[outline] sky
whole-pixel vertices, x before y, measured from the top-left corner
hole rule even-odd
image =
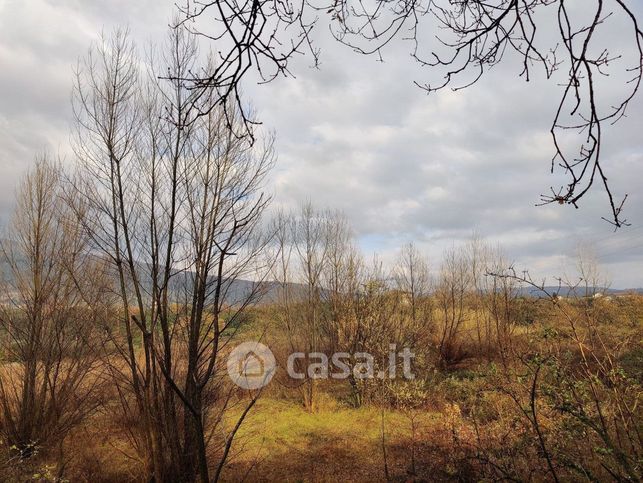
[[[295,78],[280,78],[263,86],[248,79],[243,90],[266,129],[275,132],[278,160],[267,187],[274,197],[273,208],[294,208],[309,200],[319,207],[342,210],[353,225],[359,244],[368,255],[377,252],[385,262],[391,262],[402,245],[411,241],[426,254],[436,270],[443,250],[467,241],[474,233],[501,247],[516,267],[529,269],[534,277],[575,276],[574,267],[579,245],[593,249],[607,278],[615,288],[643,287],[643,91],[631,103],[627,117],[606,129],[603,157],[611,185],[617,195],[629,194],[624,215],[632,225],[616,231],[600,217],[610,215],[605,193],[597,186],[582,201],[579,209],[555,204],[536,208],[540,194],[561,183],[561,176],[549,172],[553,146],[548,132],[562,87],[538,74],[527,83],[518,76],[522,65],[510,58],[489,72],[475,85],[458,93],[446,90],[428,95],[412,83],[437,80],[435,74],[417,65],[410,57],[408,43],[395,42],[384,53],[384,62],[357,54],[333,41],[323,27],[314,37],[322,52],[320,69],[311,68],[311,58],[296,58],[291,66]],[[73,123],[70,99],[74,66],[101,33],[127,25],[140,48],[163,40],[175,3],[170,0],[0,0],[0,225],[5,225],[10,216],[16,185],[37,156],[46,151],[72,161],[69,132]],[[616,21],[606,27],[605,40],[614,51],[631,49],[632,37],[622,36],[623,26]],[[604,81],[606,95],[617,95],[622,85],[617,75]],[[643,19],[643,6],[636,0],[628,1]],[[615,69],[625,67],[615,61]]]

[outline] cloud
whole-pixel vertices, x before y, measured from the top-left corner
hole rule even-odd
[[[392,259],[400,244],[413,239],[437,261],[443,249],[468,238],[473,231],[503,244],[510,258],[523,266],[533,267],[537,275],[556,275],[563,259],[570,262],[577,242],[596,240],[597,250],[617,286],[643,286],[640,274],[643,263],[643,233],[636,227],[643,224],[643,199],[639,189],[643,173],[643,141],[639,132],[643,122],[643,95],[639,95],[629,108],[629,117],[608,129],[603,155],[613,189],[618,193],[629,193],[626,216],[634,225],[616,233],[599,217],[609,215],[604,192],[597,186],[583,201],[579,210],[566,206],[535,207],[541,193],[565,181],[560,175],[548,173],[553,148],[548,132],[561,87],[537,74],[528,84],[517,77],[521,66],[511,59],[486,74],[476,86],[456,93],[446,90],[428,96],[411,82],[433,80],[430,72],[413,62],[403,41],[391,45],[382,63],[356,54],[332,41],[322,28],[316,41],[323,50],[321,70],[310,68],[310,59],[298,59],[292,66],[297,78],[279,79],[261,87],[249,82],[244,87],[266,127],[276,131],[279,161],[270,179],[276,206],[293,207],[309,199],[319,205],[343,210],[351,221],[365,250],[382,252],[385,259]],[[0,4],[0,91],[3,97],[0,106],[0,220],[9,213],[13,187],[34,156],[46,149],[66,153],[71,115],[69,103],[73,65],[99,33],[121,23],[129,26],[139,45],[162,38],[174,2],[144,1],[103,2],[79,0],[22,2],[7,0]],[[619,79],[606,80],[610,93],[621,87]],[[615,31],[610,39],[618,49],[621,40]]]

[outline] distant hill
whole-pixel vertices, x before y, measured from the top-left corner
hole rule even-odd
[[[273,303],[279,299],[281,288],[279,282],[271,281],[254,282],[250,280],[238,279],[224,283],[226,294],[225,302],[229,304],[236,304],[244,302],[251,296],[253,302],[262,305]],[[170,290],[177,298],[182,293],[184,288],[190,284],[195,272],[177,271],[173,276],[170,283]],[[7,283],[11,285],[13,281],[12,273],[1,248],[0,251],[0,283]],[[139,264],[139,275],[148,276],[148,280],[143,280],[142,287],[144,293],[151,293],[152,282],[149,278],[150,270],[143,264]],[[303,294],[304,286],[297,284],[291,284],[291,289],[296,294]],[[0,243],[8,249],[11,249],[11,241],[6,239],[0,239]],[[0,294],[1,302],[4,294]],[[26,259],[20,262],[26,264]]]
[[[227,286],[227,293],[226,302],[232,304],[246,300],[249,296],[255,293],[254,302],[263,305],[276,302],[280,296],[281,288],[279,283],[275,281],[264,281],[259,283],[243,279],[238,279],[230,282]],[[176,294],[181,293],[186,285],[190,283],[194,272],[176,272],[173,277],[170,289]],[[583,296],[585,292],[585,287],[579,287],[575,291],[565,286],[560,287],[552,285],[543,287],[548,293],[566,297]],[[610,288],[590,287],[589,292],[615,296],[631,293],[643,294],[643,288],[619,289]],[[0,281],[12,283],[11,273],[0,249]],[[525,297],[541,297],[545,296],[544,292],[534,287],[521,287],[518,291],[519,295]],[[299,295],[303,296],[306,287],[300,284],[289,284],[290,289],[296,298]],[[151,279],[143,282],[144,291],[149,292],[152,286]],[[10,248],[12,241],[0,238],[0,244]],[[149,274],[149,270],[145,269],[145,265],[139,265],[140,273]]]
[[[562,285],[564,286],[544,286],[545,291],[551,294],[557,293],[556,294],[563,297],[581,297],[585,295],[586,291],[586,287],[578,287],[575,289]],[[623,295],[631,293],[643,294],[643,288],[619,289],[596,287],[589,287],[588,291],[590,294],[599,293],[603,295],[610,295],[612,296]],[[542,290],[531,286],[529,287],[521,287],[519,290],[519,295],[526,297],[541,297],[546,295]]]

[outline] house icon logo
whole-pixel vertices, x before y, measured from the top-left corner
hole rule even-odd
[[[276,368],[276,362],[274,356],[268,347],[258,342],[250,341],[241,344],[234,349],[228,357],[227,364],[228,375],[235,384],[244,389],[258,389],[268,384],[274,375]]]
[[[247,377],[262,377],[265,372],[265,366],[263,361],[260,356],[253,351],[251,351],[246,354],[244,358],[240,360],[238,365],[237,370],[239,374],[243,374]]]

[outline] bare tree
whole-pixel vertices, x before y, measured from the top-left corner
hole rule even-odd
[[[464,347],[462,337],[465,324],[471,318],[467,299],[472,289],[473,281],[471,272],[466,254],[462,249],[451,248],[445,252],[440,273],[435,292],[436,303],[440,316],[438,324],[437,347],[441,363],[447,367],[458,363],[467,355]]]
[[[363,2],[354,0],[327,2],[303,1],[295,4],[281,0],[261,0],[250,2],[235,0],[205,1],[186,0],[179,8],[187,26],[204,38],[221,46],[221,62],[206,72],[191,73],[188,78],[195,93],[214,89],[221,93],[212,99],[212,106],[225,103],[232,97],[240,104],[238,92],[241,79],[254,69],[265,83],[280,75],[290,75],[289,62],[295,55],[308,52],[317,67],[321,51],[314,46],[312,32],[319,23],[328,24],[335,39],[363,55],[375,55],[381,61],[387,45],[397,39],[409,42],[412,57],[420,64],[444,75],[438,82],[415,82],[429,93],[447,87],[458,90],[476,83],[487,70],[508,58],[518,59],[521,66],[519,75],[529,81],[538,67],[549,78],[559,79],[564,87],[550,130],[555,153],[551,162],[551,170],[558,168],[570,178],[568,184],[542,196],[542,202],[577,205],[596,181],[606,190],[611,211],[609,221],[617,227],[627,224],[621,213],[626,196],[620,200],[613,197],[602,163],[601,151],[604,127],[624,116],[628,106],[640,87],[643,71],[643,35],[635,7],[623,0],[596,0],[579,7],[563,0],[436,1],[428,0]],[[626,64],[620,73],[626,77],[617,101],[609,99],[612,89],[601,82],[621,57]],[[609,52],[603,33],[610,28],[618,29],[634,48],[617,53]],[[572,148],[566,147],[564,132],[571,130],[577,134],[579,142]],[[438,47],[423,45],[431,30],[437,30]],[[249,116],[245,116],[248,125],[253,122]]]
[[[25,177],[17,195],[17,203],[7,240],[2,243],[0,254],[6,268],[6,288],[0,308],[0,351],[3,359],[0,371],[0,432],[5,441],[17,448],[22,459],[40,450],[49,451],[57,449],[61,473],[64,467],[62,444],[69,431],[81,422],[96,406],[100,396],[97,392],[101,379],[96,366],[101,343],[99,334],[105,312],[100,299],[105,289],[102,264],[89,254],[87,238],[68,206],[63,191],[63,175],[59,165],[43,156]]]
[[[402,248],[398,256],[397,266],[394,269],[394,277],[397,289],[401,291],[408,298],[408,302],[410,306],[412,323],[417,324],[421,319],[425,322],[430,322],[432,315],[432,310],[428,296],[431,288],[431,279],[428,263],[412,242]]]
[[[322,295],[328,310],[327,322],[323,328],[324,333],[329,338],[330,349],[339,348],[339,336],[341,332],[340,326],[346,315],[348,307],[353,296],[357,293],[362,262],[360,253],[355,244],[353,232],[349,222],[341,212],[328,212],[327,216],[326,259],[322,272],[322,281],[324,288]]]
[[[134,445],[146,460],[145,475],[161,481],[182,481],[219,479],[238,428],[259,395],[250,394],[232,431],[223,426],[223,416],[237,393],[223,377],[221,356],[230,340],[241,314],[258,295],[264,271],[257,261],[265,242],[257,226],[270,198],[261,189],[273,159],[270,138],[262,146],[235,135],[230,125],[244,122],[233,104],[211,109],[201,116],[203,107],[213,99],[195,96],[181,79],[197,68],[199,53],[194,37],[182,28],[173,29],[158,61],[153,55],[148,64],[149,74],[146,78],[126,32],[120,31],[90,54],[79,70],[74,97],[79,129],[76,146],[84,181],[81,188],[93,213],[85,225],[97,248],[113,263],[121,302],[120,318],[114,320],[113,343],[124,364],[111,364],[125,413],[141,422],[130,430]],[[255,280],[246,290],[237,290],[236,281],[245,277]],[[158,80],[159,61],[172,81]]]
[[[378,370],[383,374],[393,370],[388,357],[392,343],[404,347],[412,347],[420,341],[407,315],[401,309],[403,303],[390,282],[390,273],[384,269],[382,262],[375,256],[370,264],[362,262],[356,289],[347,294],[346,312],[337,327],[341,330],[340,347],[345,351],[351,354],[369,353],[373,358],[375,374]],[[358,377],[359,369],[357,357],[353,357],[349,362],[351,370],[348,380],[350,384],[355,405],[358,406],[381,397],[384,390],[382,381],[367,377]]]
[[[610,285],[609,280],[601,272],[598,259],[594,248],[590,245],[581,243],[577,248],[576,263],[576,267],[579,278],[578,284],[574,281],[568,280],[567,285],[572,286],[579,285],[583,288],[581,295],[588,298],[602,296],[604,291],[608,289]]]
[[[465,247],[471,274],[472,283],[470,304],[474,314],[479,350],[484,352],[489,359],[496,355],[500,355],[503,364],[507,364],[513,331],[515,327],[519,283],[512,279],[489,276],[489,273],[500,273],[510,268],[511,264],[506,260],[500,246],[492,246],[477,236],[473,236]]]
[[[288,215],[281,213],[275,219],[274,228],[278,262],[274,264],[273,275],[279,282],[280,294],[276,316],[286,333],[289,353],[301,352],[305,355],[292,361],[300,380],[295,382],[301,394],[304,407],[311,411],[315,410],[318,391],[317,374],[308,370],[317,361],[318,353],[340,352],[353,355],[368,352],[377,360],[387,360],[390,344],[416,341],[405,315],[401,313],[398,297],[392,292],[388,274],[377,259],[368,267],[353,243],[350,226],[341,214],[314,208],[310,203],[303,206],[299,212]],[[358,363],[354,356],[342,361],[349,369],[347,377],[356,405],[361,405],[367,398],[374,397],[377,388],[373,382],[356,376],[354,370]]]
[[[328,314],[325,307],[324,296],[325,287],[323,274],[328,262],[329,249],[330,219],[328,212],[319,211],[308,203],[301,207],[299,212],[288,215],[280,214],[275,221],[276,240],[279,246],[279,261],[275,266],[273,274],[280,283],[281,291],[279,303],[281,310],[280,318],[287,335],[290,353],[302,352],[308,356],[326,350],[328,339],[324,337],[324,325]],[[306,358],[294,360],[297,372],[303,376],[298,386],[301,393],[304,407],[311,411],[315,410],[317,381],[315,375],[310,375],[307,370],[310,361]]]

